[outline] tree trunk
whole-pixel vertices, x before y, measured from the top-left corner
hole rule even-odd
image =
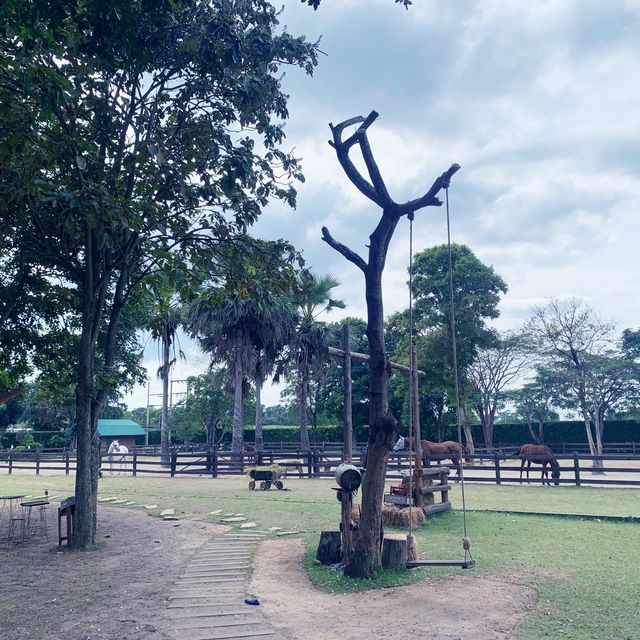
[[[360,578],[370,578],[375,570],[381,567],[380,537],[382,522],[381,511],[389,452],[392,448],[397,436],[397,424],[393,416],[387,413],[387,388],[389,371],[384,341],[383,311],[381,277],[384,264],[384,255],[375,252],[377,238],[375,233],[371,235],[370,264],[365,274],[367,307],[368,312],[367,333],[370,354],[369,367],[369,398],[370,402],[369,429],[366,470],[363,481],[361,521],[358,539],[350,561],[345,568],[345,575]]]
[[[307,452],[310,448],[310,442],[308,428],[308,394],[309,382],[308,359],[308,355],[305,348],[302,355],[302,361],[300,367],[300,429],[301,449]]]
[[[263,420],[261,400],[262,376],[259,370],[255,378],[255,398],[256,402],[255,419],[255,451],[258,453],[262,453],[263,449]]]
[[[170,442],[169,419],[169,385],[170,363],[170,349],[171,345],[165,329],[162,338],[162,364],[160,370],[160,375],[162,382],[162,403],[160,427],[161,449],[161,465],[167,468],[170,464]]]
[[[94,397],[95,361],[95,344],[97,337],[97,327],[100,323],[100,313],[91,297],[92,287],[86,286],[83,304],[83,322],[78,355],[78,373],[76,384],[77,466],[75,484],[76,501],[73,538],[73,547],[86,549],[95,544],[97,513],[97,496],[99,465],[100,464],[99,435],[97,429],[98,412]]]
[[[595,456],[603,456],[603,444],[602,437],[604,429],[604,421],[603,417],[597,409],[594,413],[595,448],[596,452]],[[593,461],[593,472],[599,474],[604,474],[604,467],[602,459]]]
[[[540,444],[544,444],[544,422],[543,420],[539,420],[538,437],[539,437],[538,441]]]
[[[235,351],[234,391],[234,405],[233,420],[232,443],[232,452],[236,454],[241,454],[243,450],[243,403],[244,399],[243,394],[243,377],[242,356],[240,347],[236,344]]]

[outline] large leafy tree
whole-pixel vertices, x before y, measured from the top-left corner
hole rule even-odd
[[[469,367],[476,357],[479,349],[487,349],[498,345],[497,334],[487,326],[487,321],[498,317],[500,296],[507,291],[507,285],[492,267],[482,263],[466,245],[452,244],[451,249],[451,264],[453,280],[453,303],[454,307],[458,374],[461,402],[461,419],[469,448],[473,449],[469,420],[472,409],[470,403],[472,384],[469,378]],[[422,346],[429,349],[427,360],[437,362],[442,374],[449,402],[455,398],[451,319],[451,296],[449,276],[449,255],[447,245],[439,245],[417,253],[413,261],[413,293],[415,301],[414,314],[417,334],[428,339]]]
[[[310,73],[317,60],[315,46],[278,29],[277,11],[267,1],[127,0],[72,2],[53,0],[46,3],[9,0],[0,8],[0,166],[0,212],[4,224],[13,230],[17,248],[28,253],[28,262],[45,268],[48,281],[60,282],[69,293],[70,304],[77,320],[76,417],[78,428],[78,459],[74,545],[86,548],[95,541],[98,453],[97,419],[123,372],[117,348],[121,319],[131,297],[156,269],[173,275],[206,264],[218,247],[254,221],[267,200],[273,196],[294,204],[296,196],[289,179],[300,176],[296,161],[280,149],[288,106],[279,83],[283,65],[296,65]]]
[[[293,307],[285,296],[295,284],[295,273],[285,267],[294,250],[284,243],[261,242],[250,263],[242,254],[233,248],[226,252],[226,267],[219,266],[217,277],[203,286],[190,306],[186,318],[190,332],[198,339],[203,350],[210,355],[214,364],[225,364],[234,396],[232,451],[239,454],[243,448],[243,406],[252,380],[258,371],[258,387],[265,381],[262,372],[265,361],[275,357],[274,353],[286,342],[293,325]]]

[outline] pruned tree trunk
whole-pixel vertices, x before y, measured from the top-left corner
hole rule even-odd
[[[400,218],[427,206],[437,206],[443,204],[436,196],[442,188],[448,187],[452,175],[460,168],[454,164],[435,181],[431,188],[422,197],[398,205],[391,199],[374,158],[367,137],[367,129],[379,116],[374,110],[365,118],[359,116],[345,121],[336,126],[330,125],[333,136],[332,146],[345,173],[357,189],[382,209],[382,215],[369,240],[368,263],[359,255],[333,238],[326,227],[322,228],[323,240],[361,270],[364,274],[367,309],[367,335],[369,347],[369,433],[366,468],[362,488],[362,506],[360,528],[354,551],[345,569],[345,575],[360,578],[370,578],[381,563],[380,551],[381,509],[388,455],[397,438],[397,424],[395,418],[387,412],[387,394],[389,367],[384,341],[382,278],[388,247]],[[355,145],[359,146],[370,179],[363,176],[349,157],[349,150]],[[359,123],[359,128],[346,140],[342,140],[343,129]]]

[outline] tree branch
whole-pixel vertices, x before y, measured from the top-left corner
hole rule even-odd
[[[350,249],[345,245],[335,240],[331,235],[329,231],[326,227],[322,227],[322,240],[324,241],[335,250],[341,254],[348,260],[357,266],[364,272],[366,273],[367,265],[364,259]]]
[[[377,112],[372,111],[366,119],[361,116],[351,118],[335,126],[330,123],[329,125],[333,135],[333,141],[328,142],[336,151],[338,159],[348,178],[361,193],[384,209],[386,205],[385,200],[382,195],[378,193],[377,189],[365,179],[353,163],[349,157],[349,149],[358,142],[361,142],[362,138],[366,133],[366,129],[373,123],[378,116]],[[341,138],[344,129],[348,126],[359,123],[362,122],[362,124],[355,133],[343,142]]]
[[[439,191],[444,188],[448,188],[452,176],[460,169],[460,165],[453,163],[449,169],[436,179],[430,189],[420,198],[412,200],[400,205],[403,215],[417,210],[427,206],[440,206],[443,202],[436,197]]]

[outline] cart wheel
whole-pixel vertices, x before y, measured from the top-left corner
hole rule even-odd
[[[259,487],[261,491],[265,491],[268,487],[267,486],[267,482],[263,481],[261,481]]]
[[[249,483],[249,488],[250,490],[254,490],[256,485],[256,482],[253,480],[252,479]]]
[[[266,488],[267,490],[270,489],[272,483],[270,482],[272,481],[266,481]]]
[[[284,488],[282,481],[278,480],[276,482],[275,480],[275,485],[278,490],[283,490]]]

